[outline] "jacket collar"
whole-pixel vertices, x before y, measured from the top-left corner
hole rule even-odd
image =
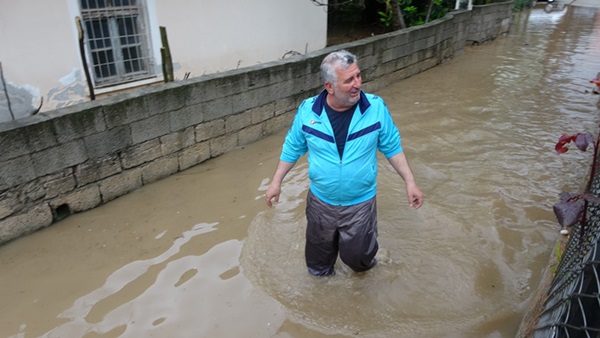
[[[313,112],[320,116],[322,112],[325,105],[325,101],[327,96],[327,91],[323,90],[318,96],[314,102],[312,108]],[[364,114],[371,104],[362,90],[360,92],[360,96],[358,104],[361,114]]]

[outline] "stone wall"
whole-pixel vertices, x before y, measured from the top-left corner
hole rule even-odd
[[[52,224],[71,214],[91,209],[141,187],[288,127],[301,100],[320,91],[322,87],[319,72],[320,62],[325,55],[334,50],[345,48],[358,55],[366,91],[373,91],[433,67],[461,53],[472,35],[476,34],[480,40],[491,39],[509,30],[503,23],[512,19],[512,2],[483,6],[485,11],[495,8],[495,15],[474,15],[480,10],[454,12],[439,20],[423,25],[321,50],[294,58],[187,80],[152,86],[110,98],[79,104],[6,123],[0,125],[0,244]],[[475,18],[483,32],[473,32]]]
[[[490,40],[492,40],[505,33],[508,32],[509,28],[512,23],[512,19],[513,5],[507,6],[492,4],[487,5],[474,6],[472,10],[472,15],[467,28],[467,35],[466,39],[468,44],[478,44]]]

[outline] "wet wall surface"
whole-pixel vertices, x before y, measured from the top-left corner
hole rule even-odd
[[[425,205],[416,211],[408,207],[402,182],[383,158],[380,162],[378,196],[380,245],[379,264],[368,273],[356,274],[339,262],[335,277],[320,279],[308,275],[304,263],[304,203],[308,182],[306,161],[301,160],[286,178],[281,202],[271,210],[264,205],[264,193],[275,168],[285,131],[140,189],[96,209],[72,216],[42,231],[0,246],[0,337],[474,337],[513,337],[544,270],[560,230],[551,211],[560,191],[579,191],[588,169],[592,154],[573,151],[558,156],[553,147],[562,133],[590,132],[597,135],[600,118],[591,80],[600,70],[600,14],[596,9],[568,7],[565,11],[547,13],[537,8],[516,16],[511,33],[488,44],[467,48],[466,54],[376,93],[385,99],[401,132],[405,150],[425,198]]]

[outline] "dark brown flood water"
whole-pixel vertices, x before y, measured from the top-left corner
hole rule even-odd
[[[408,156],[426,199],[425,205],[418,211],[408,208],[402,183],[385,160],[380,162],[379,192],[380,242],[379,265],[366,274],[356,275],[341,265],[333,278],[319,279],[308,276],[303,260],[304,202],[307,186],[306,163],[301,163],[288,175],[281,202],[271,210],[264,205],[264,192],[275,168],[285,131],[141,189],[97,209],[73,216],[44,230],[0,247],[0,337],[502,337],[514,337],[560,231],[551,210],[561,190],[578,191],[586,175],[592,154],[573,151],[558,157],[552,147],[562,133],[598,132],[598,95],[592,95],[590,81],[600,70],[600,14],[594,8],[571,8],[562,12],[544,13],[540,8],[516,16],[511,34],[488,44],[467,49],[464,55],[377,93],[386,100],[400,128]]]

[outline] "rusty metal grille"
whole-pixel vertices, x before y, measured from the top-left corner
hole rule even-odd
[[[587,219],[584,224],[580,223],[573,226],[566,247],[556,271],[545,305],[544,310],[540,316],[534,335],[535,338],[573,337],[600,337],[600,208],[596,205],[590,205],[587,209]],[[595,195],[600,195],[600,180],[595,177],[591,190]]]
[[[94,80],[94,84],[98,87],[119,84],[142,79],[152,76],[152,62],[149,49],[149,32],[144,14],[143,1],[133,0],[80,0],[81,12],[84,29],[86,34],[89,58]]]

